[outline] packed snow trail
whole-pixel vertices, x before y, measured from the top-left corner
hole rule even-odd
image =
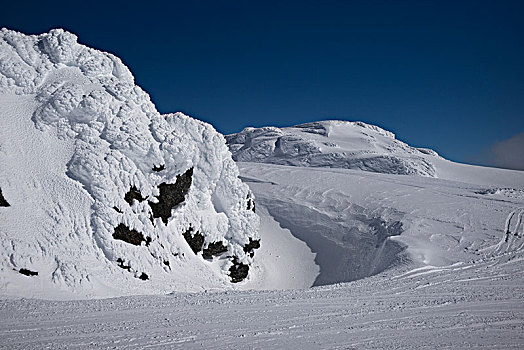
[[[229,292],[126,297],[111,299],[76,301],[8,300],[0,301],[0,348],[13,349],[71,348],[88,349],[114,349],[147,348],[169,349],[234,348],[257,349],[279,348],[294,349],[434,349],[439,348],[522,349],[524,345],[524,276],[522,268],[523,253],[519,252],[515,258],[493,268],[471,264],[456,265],[453,269],[419,269],[396,275],[384,274],[345,284],[318,287],[304,290]]]

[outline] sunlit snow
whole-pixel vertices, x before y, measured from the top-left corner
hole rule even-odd
[[[3,200],[0,209],[0,347],[12,349],[69,348],[278,348],[295,349],[524,348],[524,171],[478,167],[448,161],[431,150],[411,147],[381,128],[359,122],[324,121],[285,128],[249,128],[227,138],[235,163],[223,137],[210,126],[179,113],[160,116],[144,91],[134,84],[132,75],[117,57],[77,44],[75,35],[59,30],[33,37],[2,29],[0,37],[0,185]],[[239,283],[231,283],[232,264],[240,271],[249,265],[249,275]],[[160,199],[162,184],[176,185],[167,199]],[[204,248],[221,252],[223,243],[228,251],[204,260]],[[160,211],[169,218],[154,216],[151,208],[175,202]]]

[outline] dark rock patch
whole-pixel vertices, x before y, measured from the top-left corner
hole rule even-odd
[[[250,198],[249,197],[247,204],[247,210],[253,210],[251,211],[256,212],[255,206],[255,202]]]
[[[128,191],[124,197],[124,200],[130,205],[132,205],[134,200],[141,202],[145,200],[145,198],[143,198],[140,191],[134,186],[132,186],[129,191]]]
[[[27,276],[37,276],[38,274],[38,272],[29,270],[24,268],[21,268],[19,271],[19,273]]]
[[[123,213],[118,207],[114,206],[113,208],[116,212],[121,213]]]
[[[124,265],[124,261],[120,258],[118,258],[117,261],[117,263],[119,267],[128,271],[132,270],[131,269],[131,267],[126,265]]]
[[[10,205],[6,200],[3,195],[1,188],[0,189],[0,207],[9,207]]]
[[[195,254],[196,254],[202,249],[204,242],[204,238],[202,234],[201,234],[197,231],[196,233],[192,234],[193,230],[194,231],[192,227],[190,226],[183,234],[183,236]]]
[[[133,229],[129,229],[128,227],[121,223],[115,229],[113,236],[114,239],[121,240],[134,245],[139,246],[145,240],[147,246],[151,240],[149,236],[147,242],[143,235],[143,234]]]
[[[237,283],[243,281],[248,275],[249,270],[249,266],[245,264],[241,263],[235,258],[232,260],[233,264],[230,268],[229,270],[232,283]]]
[[[165,165],[163,164],[157,167],[155,164],[152,169],[152,170],[156,172],[159,172],[165,169]]]
[[[153,212],[153,218],[161,218],[166,226],[171,215],[172,208],[174,208],[185,200],[185,196],[189,190],[192,183],[193,168],[189,168],[184,174],[178,175],[175,184],[171,184],[163,183],[158,186],[160,194],[157,198],[159,203],[148,202]]]
[[[144,280],[148,280],[149,278],[147,274],[143,272],[139,277],[139,279]]]
[[[170,267],[170,263],[169,260],[165,260],[163,261],[164,265],[165,265],[169,267]]]
[[[243,248],[244,252],[249,253],[252,258],[254,255],[254,250],[260,248],[260,240],[252,240],[252,238],[249,238],[249,243],[244,246]]]
[[[222,244],[224,243],[220,242],[213,242],[208,244],[208,247],[203,250],[202,254],[204,259],[211,259],[214,257],[212,256],[217,256],[225,252],[227,252],[227,247]]]

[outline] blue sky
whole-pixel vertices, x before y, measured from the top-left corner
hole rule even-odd
[[[4,4],[0,16],[0,26],[34,34],[61,27],[76,33],[81,43],[118,55],[133,72],[139,85],[148,92],[160,112],[181,111],[211,123],[222,133],[238,132],[245,126],[287,125],[324,119],[360,120],[386,128],[411,145],[432,148],[453,161],[497,164],[493,149],[503,144],[514,145],[506,152],[524,153],[524,144],[505,142],[524,131],[524,1],[254,1],[88,2],[18,1]]]

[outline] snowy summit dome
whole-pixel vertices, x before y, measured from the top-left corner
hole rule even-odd
[[[255,128],[249,127],[238,133],[226,136],[227,142],[232,153],[235,161],[267,163],[307,167],[321,167],[355,169],[380,173],[427,176],[435,177],[435,169],[431,161],[439,154],[432,150],[412,147],[395,138],[395,134],[376,126],[357,121],[353,122],[337,120],[318,121],[284,128],[269,127]]]

